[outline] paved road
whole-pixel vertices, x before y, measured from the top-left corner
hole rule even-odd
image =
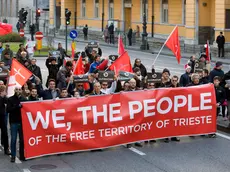
[[[157,141],[157,143],[150,144],[146,144],[141,148],[131,147],[133,148],[128,149],[123,146],[107,149],[101,152],[88,152],[68,154],[57,156],[50,156],[27,161],[22,163],[18,161],[14,164],[9,163],[11,157],[4,156],[0,151],[0,172],[36,172],[40,171],[59,172],[195,172],[228,172],[230,168],[230,136],[223,136],[227,138],[219,136],[215,139],[198,137],[192,139],[187,137],[181,138],[181,142],[177,142],[165,143],[161,141]],[[48,167],[54,167],[48,171]]]
[[[194,139],[187,137],[181,138],[181,142],[176,143],[172,142],[168,144],[160,141],[152,144],[146,144],[141,148],[133,147],[130,149],[125,148],[123,145],[115,148],[107,149],[101,152],[87,152],[61,155],[59,156],[50,156],[27,161],[22,163],[17,160],[15,164],[10,163],[10,157],[4,156],[2,150],[0,153],[0,172],[36,172],[40,171],[59,172],[143,172],[204,172],[225,172],[230,171],[230,137],[222,134],[214,139],[198,137]],[[181,75],[184,71],[183,67],[187,60],[183,59],[181,65],[178,65],[174,57],[164,56],[160,56],[155,65],[157,70],[161,72],[164,68],[168,68],[172,74]],[[141,58],[144,65],[150,70],[151,68],[151,63],[153,62],[155,55],[147,53],[133,51],[129,51],[133,63],[135,58]],[[38,64],[42,69],[43,78],[46,79],[47,71],[44,64],[46,58],[38,58]],[[116,54],[117,49],[111,48],[103,47],[103,56],[107,56],[111,54]],[[79,51],[83,50],[84,44],[78,43]],[[228,72],[228,66],[225,66],[224,70]],[[48,167],[53,167],[54,169],[48,169]],[[36,168],[40,168],[40,170],[36,170]]]

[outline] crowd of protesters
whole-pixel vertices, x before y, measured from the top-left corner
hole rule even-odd
[[[227,81],[230,80],[230,71],[225,74],[222,70],[223,65],[221,62],[217,62],[213,70],[210,71],[210,64],[203,54],[197,59],[194,55],[190,58],[186,66],[185,73],[180,76],[172,75],[170,70],[166,68],[162,71],[162,78],[160,83],[147,83],[147,70],[143,63],[142,65],[141,59],[136,59],[133,66],[134,77],[127,81],[120,81],[118,76],[114,76],[114,82],[98,82],[98,71],[107,69],[108,65],[101,69],[98,68],[104,59],[101,58],[102,54],[101,49],[89,51],[86,49],[80,56],[84,56],[83,60],[85,68],[84,72],[88,75],[88,88],[85,87],[85,83],[74,82],[74,79],[72,74],[73,64],[70,60],[64,64],[63,62],[64,56],[68,56],[66,52],[59,42],[58,50],[63,56],[59,59],[49,54],[49,56],[46,60],[45,64],[47,68],[48,76],[46,82],[42,76],[40,67],[36,63],[36,59],[32,58],[29,58],[28,53],[22,44],[19,47],[19,49],[15,57],[7,44],[2,52],[1,67],[5,67],[10,70],[12,58],[15,58],[28,69],[34,74],[22,88],[16,87],[14,96],[7,98],[6,95],[6,80],[0,80],[0,116],[1,138],[1,143],[4,149],[6,155],[11,155],[11,162],[15,162],[16,152],[17,135],[19,132],[19,152],[20,160],[25,160],[24,155],[22,124],[21,114],[22,102],[27,101],[52,100],[70,98],[77,98],[115,93],[123,91],[125,92],[138,91],[145,89],[185,87],[194,86],[210,83],[214,84],[216,92],[217,108],[217,116],[222,112],[223,120],[228,120],[230,105],[230,83]],[[9,117],[11,140],[9,148],[7,125],[8,123],[8,117]],[[163,139],[167,143],[170,141],[181,141],[178,137]],[[196,72],[196,63],[198,62],[203,66],[201,72]],[[136,146],[143,146],[143,143],[135,143]],[[4,46],[0,42],[0,50]],[[215,137],[215,135],[213,134],[208,137]],[[154,139],[149,142],[156,142]],[[152,73],[154,73],[155,69],[152,69]],[[127,147],[131,146],[129,143]]]

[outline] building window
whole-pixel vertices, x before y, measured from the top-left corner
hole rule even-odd
[[[95,0],[94,3],[94,14],[95,18],[99,18],[99,0]]]
[[[226,29],[230,29],[230,9],[226,9],[225,16],[225,27]]]
[[[82,11],[82,15],[81,13],[82,17],[86,17],[86,0],[82,0],[82,5],[81,7]]]
[[[109,0],[109,19],[113,19],[114,17],[114,1],[113,0]]]
[[[168,0],[162,0],[162,22],[164,23],[168,23]]]
[[[183,25],[186,25],[186,0],[184,0],[183,7],[183,12],[182,16],[183,18],[182,19]]]
[[[141,10],[142,8],[141,13],[141,17],[142,15],[141,22],[143,20],[144,10],[144,4],[145,6],[144,2],[145,0],[141,0],[141,6],[142,6]],[[148,21],[148,0],[146,0],[146,17],[146,21]]]

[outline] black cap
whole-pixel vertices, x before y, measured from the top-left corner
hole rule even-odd
[[[170,76],[170,71],[166,68],[165,68],[162,73],[162,74],[167,72]]]
[[[216,67],[219,67],[223,65],[223,63],[219,61],[217,62],[216,63]]]

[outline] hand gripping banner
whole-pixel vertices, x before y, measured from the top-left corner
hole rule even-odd
[[[25,157],[28,159],[47,155],[71,152],[85,151],[96,149],[101,149],[124,144],[140,141],[178,136],[199,135],[214,133],[216,132],[216,104],[215,91],[212,84],[202,86],[185,88],[170,88],[151,90],[132,92],[122,92],[118,94],[81,98],[75,98],[52,101],[30,102],[23,103],[22,114],[25,151]]]

